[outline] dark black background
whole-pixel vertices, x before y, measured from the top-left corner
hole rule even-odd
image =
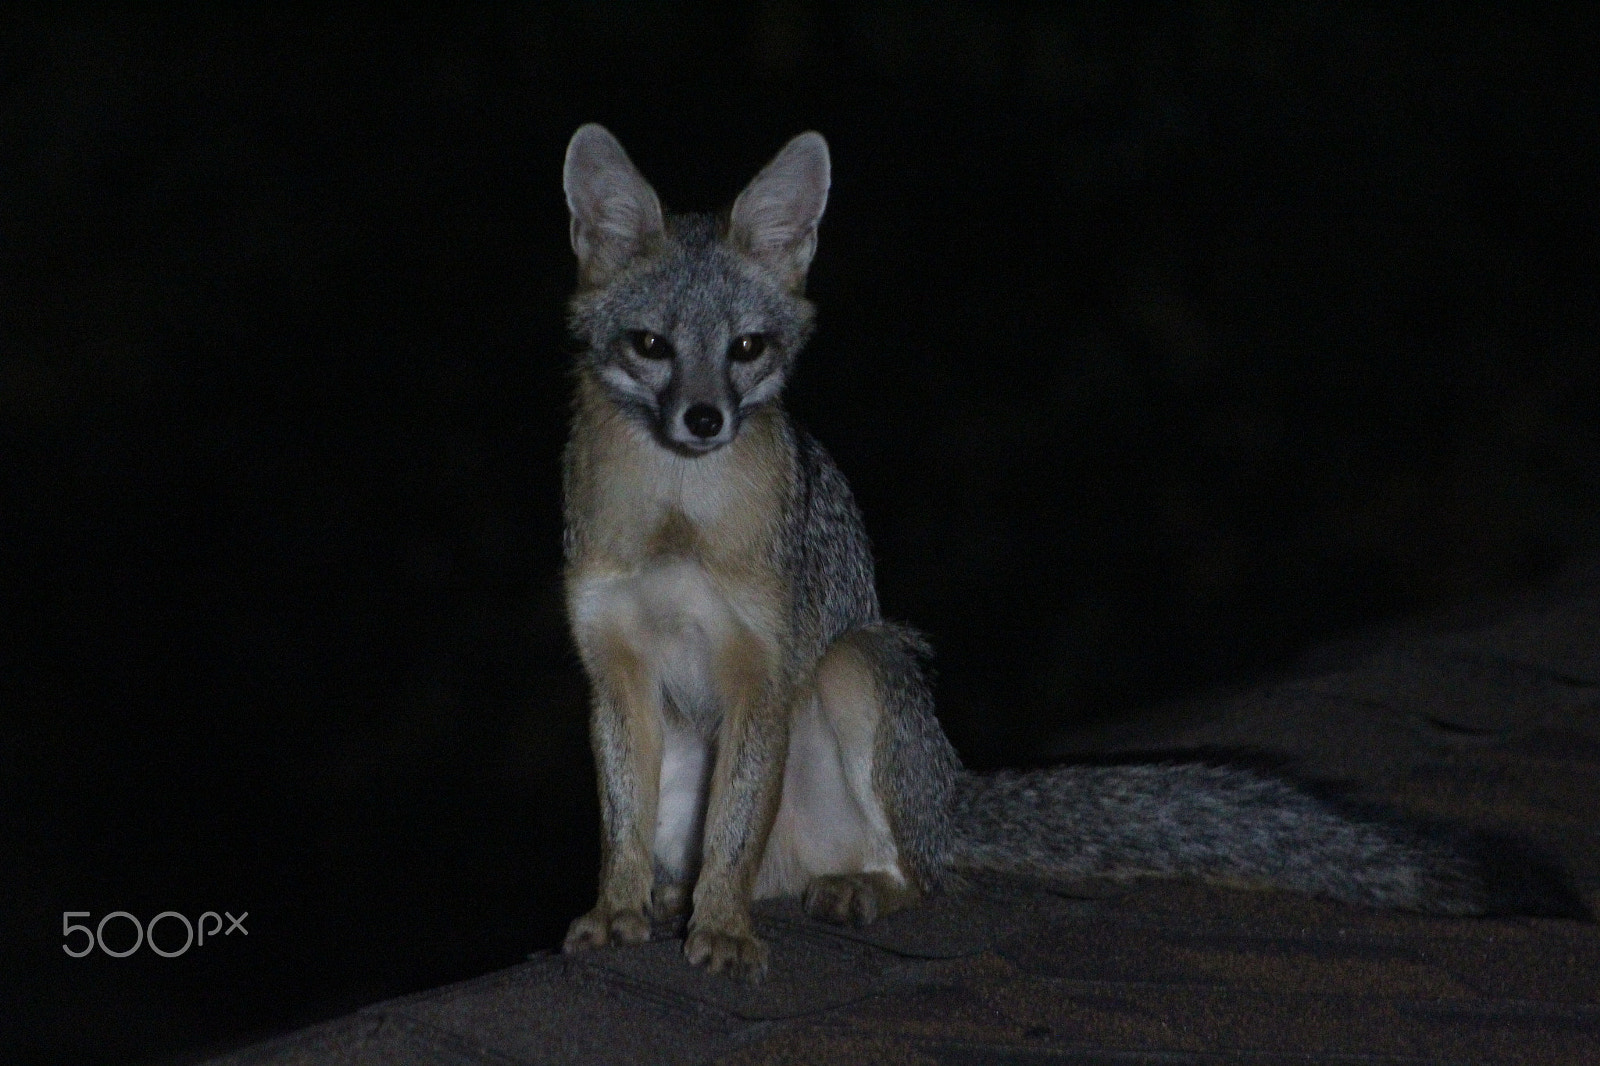
[[[1070,744],[1073,728],[1280,666],[1317,638],[1534,578],[1600,539],[1600,321],[1597,23],[1588,5],[940,2],[690,4],[590,0],[410,16],[254,12],[212,6],[145,14],[0,15],[0,695],[6,717],[0,759],[5,1046],[23,1059],[176,1062],[381,998],[477,974],[553,945],[593,892],[596,816],[579,677],[561,624],[557,463],[567,415],[562,302],[573,278],[559,178],[564,141],[583,120],[608,124],[673,208],[721,206],[792,133],[817,127],[833,145],[835,182],[811,284],[821,324],[791,392],[791,408],[827,443],[854,484],[876,542],[887,611],[929,631],[940,650],[942,719],[969,763],[988,767]],[[249,911],[248,930],[173,959],[63,955],[60,912]]]

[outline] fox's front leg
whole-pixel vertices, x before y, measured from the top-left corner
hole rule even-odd
[[[594,909],[572,922],[562,948],[567,953],[614,943],[636,943],[648,940],[651,926],[646,915],[653,883],[652,853],[657,813],[662,746],[661,723],[655,685],[641,657],[619,639],[596,641],[593,647],[580,647],[593,689],[591,740],[595,755],[602,814],[602,857],[599,896]]]
[[[744,635],[723,650],[716,673],[725,711],[719,732],[706,821],[701,872],[693,894],[693,909],[684,950],[689,962],[755,982],[765,977],[768,961],[768,947],[754,935],[750,912],[752,891],[780,800],[788,738],[789,709],[786,688],[774,678],[773,659],[753,636]]]

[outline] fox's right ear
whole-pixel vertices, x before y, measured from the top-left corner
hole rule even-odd
[[[816,247],[817,228],[826,205],[831,181],[830,155],[824,137],[813,131],[794,136],[738,196],[730,211],[730,237],[747,253],[776,274],[791,290],[800,291]]]
[[[580,282],[586,286],[599,284],[626,264],[664,230],[663,213],[655,192],[633,165],[618,140],[602,126],[592,123],[580,127],[569,141],[564,164],[564,190],[571,217],[571,243],[579,263]]]

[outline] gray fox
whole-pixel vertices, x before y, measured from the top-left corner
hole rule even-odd
[[[830,152],[815,131],[793,138],[720,215],[670,215],[610,132],[590,123],[574,133],[565,156],[564,185],[579,273],[569,324],[580,343],[572,428],[564,459],[565,585],[570,627],[592,690],[591,730],[604,825],[598,902],[570,925],[564,951],[648,940],[652,918],[689,915],[684,950],[689,962],[759,981],[769,957],[749,918],[752,899],[798,895],[813,918],[861,925],[915,902],[961,871],[998,870],[1061,878],[1178,875],[1296,890],[1360,904],[1462,916],[1508,910],[1581,915],[1583,906],[1560,888],[1500,886],[1472,839],[1341,806],[1274,774],[1214,763],[1077,766],[979,775],[965,771],[934,717],[921,636],[881,618],[868,539],[847,483],[824,449],[785,413],[780,394],[814,320],[803,290],[830,186]]]

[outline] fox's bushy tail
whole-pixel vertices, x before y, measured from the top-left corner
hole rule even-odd
[[[956,787],[951,858],[954,868],[1019,873],[1066,879],[1163,876],[1192,877],[1234,885],[1285,889],[1355,904],[1447,915],[1522,914],[1590,918],[1589,910],[1556,869],[1509,841],[1420,825],[1320,795],[1285,778],[1252,768],[1194,762],[1084,766],[962,775]]]

